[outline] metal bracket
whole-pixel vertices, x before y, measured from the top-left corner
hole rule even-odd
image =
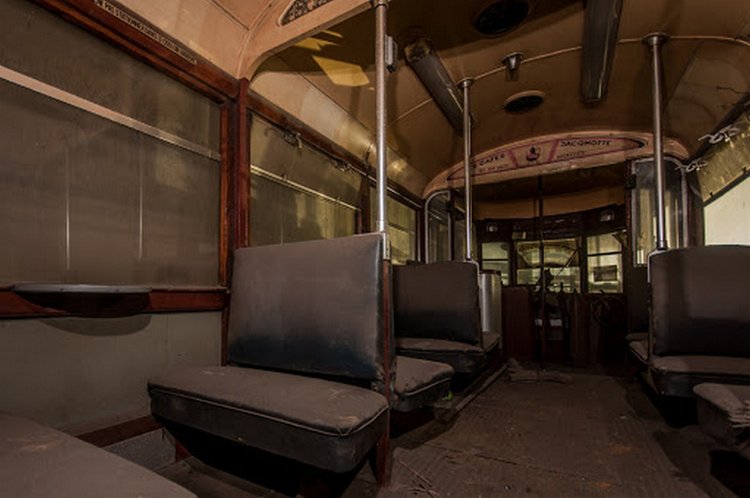
[[[394,38],[390,36],[386,36],[385,57],[385,66],[389,73],[395,72],[397,68],[398,53],[399,47]]]

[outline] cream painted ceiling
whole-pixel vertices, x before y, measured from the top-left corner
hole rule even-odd
[[[649,53],[640,39],[651,32],[664,31],[672,37],[663,49],[666,99],[665,135],[680,141],[690,153],[698,147],[698,138],[711,130],[750,87],[750,2],[739,0],[624,0],[614,64],[607,100],[597,106],[586,106],[579,101],[580,53],[583,27],[583,6],[580,0],[533,1],[530,15],[519,28],[501,37],[486,38],[473,31],[472,19],[483,3],[479,0],[392,0],[389,12],[389,34],[401,40],[415,26],[431,38],[454,83],[468,77],[477,79],[472,87],[472,113],[475,121],[474,152],[478,154],[494,147],[543,134],[602,129],[640,131],[651,130],[651,80]],[[314,127],[333,130],[328,136],[351,148],[341,130],[352,127],[346,118],[372,134],[375,121],[373,49],[373,14],[369,10],[283,51],[259,68],[252,87]],[[406,163],[402,179],[415,191],[420,183],[462,160],[461,139],[440,112],[410,68],[401,59],[398,70],[389,77],[388,143]],[[545,93],[545,103],[535,111],[513,115],[503,110],[503,102],[514,93],[535,89]],[[526,56],[516,81],[509,81],[500,63],[504,56],[518,50]],[[334,114],[324,109],[338,109]]]
[[[672,38],[663,49],[666,92],[665,134],[680,141],[690,153],[698,147],[697,139],[712,129],[750,86],[750,2],[746,0],[624,0],[608,100],[597,106],[585,107],[579,100],[580,51],[583,27],[583,0],[531,0],[531,14],[517,29],[500,37],[484,38],[471,27],[474,16],[489,0],[390,0],[389,33],[400,41],[416,28],[432,40],[452,79],[476,78],[472,91],[472,113],[475,120],[474,152],[478,154],[495,147],[544,134],[589,130],[650,131],[651,125],[649,56],[640,39],[649,32],[666,31]],[[251,78],[251,88],[371,164],[374,153],[374,113],[373,16],[369,0],[333,0],[298,20],[283,27],[278,21],[293,0],[118,0],[124,5],[234,76]],[[419,195],[430,180],[462,159],[461,140],[402,59],[396,72],[390,75],[388,110],[389,176]],[[507,114],[502,104],[510,95],[527,90],[543,91],[547,99],[539,109],[520,115]],[[525,55],[517,81],[509,81],[501,66],[502,57],[517,50]]]

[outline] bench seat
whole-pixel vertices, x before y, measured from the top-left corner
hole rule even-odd
[[[722,356],[687,355],[659,356],[653,355],[651,359],[650,371],[656,387],[659,392],[668,396],[687,397],[693,397],[693,387],[699,384],[704,383],[750,384],[750,358]]]
[[[318,378],[260,369],[228,366],[223,367],[189,368],[178,369],[151,380],[149,386],[152,402],[152,412],[161,418],[303,462],[316,467],[337,472],[351,471],[366,455],[386,429],[388,418],[388,402],[381,394],[365,388]]]
[[[698,420],[702,430],[727,447],[750,459],[750,427],[740,427],[731,420],[740,418],[750,423],[750,386],[731,385],[708,383],[703,383],[694,387],[697,403]]]
[[[46,498],[50,497],[67,498],[93,497],[110,498],[187,498],[196,496],[187,490],[147,469],[69,435],[24,418],[0,413],[0,495],[19,498]]]
[[[485,352],[489,352],[494,350],[498,348],[500,341],[500,334],[486,331],[482,333],[482,342],[483,348]]]
[[[638,362],[639,366],[644,367],[648,365],[648,340],[637,340],[629,342],[629,350],[633,358]]]
[[[461,342],[438,339],[420,338],[401,337],[396,339],[396,348],[399,355],[445,363],[451,366],[456,373],[469,374],[476,372],[486,364],[487,359],[483,348],[477,345],[468,344]]]
[[[396,356],[396,368],[395,391],[396,399],[393,405],[393,409],[402,412],[408,412],[423,406],[430,405],[443,398],[449,393],[451,379],[454,373],[453,369],[449,364],[402,356]]]
[[[648,332],[631,332],[631,333],[626,334],[625,339],[628,344],[637,341],[648,341]]]

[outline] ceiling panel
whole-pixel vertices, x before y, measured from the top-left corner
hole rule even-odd
[[[649,53],[639,40],[654,30],[664,30],[674,37],[664,46],[665,95],[669,98],[665,122],[667,135],[682,140],[689,150],[695,150],[697,137],[711,129],[750,85],[750,47],[724,41],[700,41],[691,37],[733,37],[747,34],[750,23],[750,2],[738,0],[705,1],[701,0],[629,0],[624,2],[619,38],[631,40],[618,44],[607,101],[590,108],[579,102],[580,46],[583,26],[582,3],[577,0],[537,0],[527,21],[513,32],[498,38],[484,38],[475,33],[470,23],[480,6],[480,0],[394,0],[389,10],[389,32],[402,42],[417,31],[430,36],[454,81],[496,71],[476,82],[472,88],[472,112],[475,119],[474,148],[477,153],[514,141],[538,135],[587,129],[613,129],[648,131],[651,127],[651,86]],[[282,52],[279,56],[310,85],[319,90],[364,126],[374,131],[372,12],[363,13],[320,35]],[[389,142],[408,162],[429,178],[462,159],[461,141],[429,97],[411,69],[401,61],[398,71],[389,77]],[[502,109],[504,100],[514,93],[530,89],[544,91],[547,100],[538,110],[513,116]],[[521,66],[518,81],[511,81],[499,70],[501,58],[513,51],[522,51],[528,60]]]

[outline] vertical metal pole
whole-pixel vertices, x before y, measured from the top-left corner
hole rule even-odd
[[[459,86],[463,91],[463,127],[464,149],[464,173],[465,195],[465,258],[468,262],[473,260],[473,212],[472,179],[471,157],[472,149],[472,130],[470,100],[470,91],[469,89],[473,82],[470,78],[460,81]]]
[[[387,14],[388,0],[373,0],[376,24],[375,56],[376,80],[376,145],[377,163],[376,167],[377,183],[377,204],[378,208],[376,230],[380,232],[387,232],[387,173],[386,150],[386,122],[387,118],[386,101],[386,56]]]
[[[656,251],[667,250],[665,190],[665,173],[662,126],[662,70],[661,47],[668,40],[668,36],[663,33],[654,33],[644,37],[644,43],[650,48],[652,57],[652,77],[653,133],[654,164],[656,181],[656,226],[657,230]]]

